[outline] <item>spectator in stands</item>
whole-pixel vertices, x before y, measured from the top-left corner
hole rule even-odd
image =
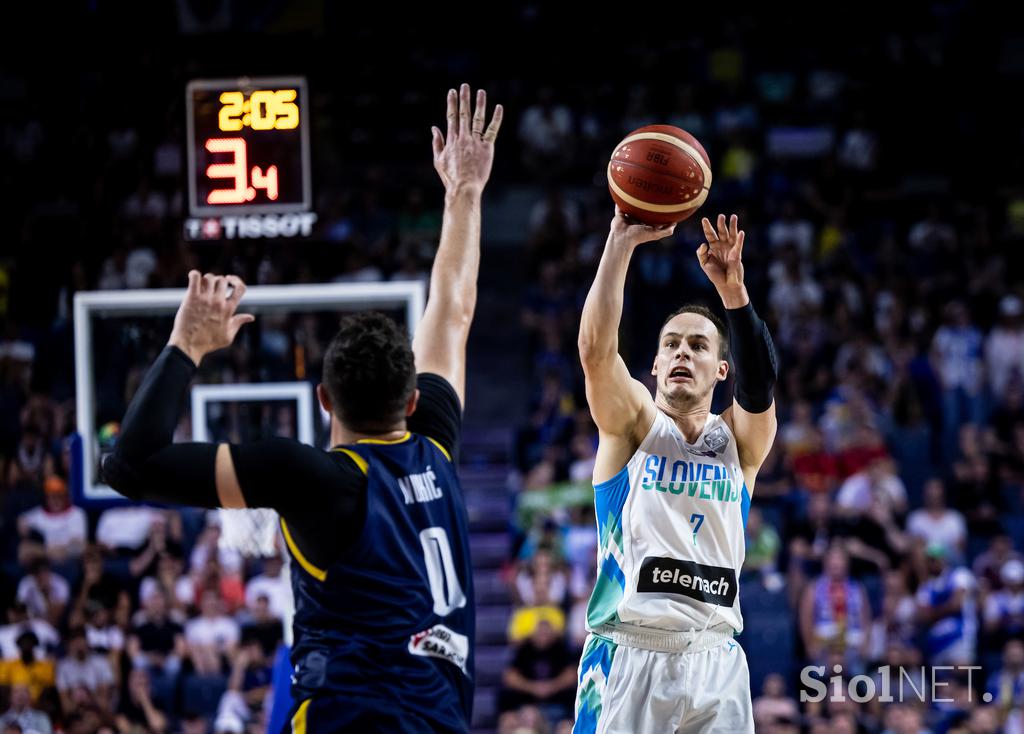
[[[985,689],[992,697],[992,703],[1004,711],[1008,712],[1012,709],[1017,709],[1019,718],[1024,710],[1024,641],[1016,638],[1007,642],[1003,648],[1002,663],[1001,667],[989,674]]]
[[[149,676],[144,668],[136,668],[129,673],[127,691],[120,698],[116,717],[118,729],[123,732],[132,732],[139,729],[152,734],[161,734],[168,730],[168,719],[155,705],[151,693]]]
[[[881,660],[889,646],[895,644],[903,646],[912,644],[915,640],[917,607],[913,595],[908,591],[904,573],[900,570],[892,570],[885,573],[880,612],[873,622],[870,635],[871,643],[869,660]]]
[[[933,543],[927,547],[927,569],[929,576],[917,591],[918,620],[926,631],[926,655],[931,665],[970,665],[974,662],[977,630],[977,621],[975,603],[976,584],[970,571],[963,567],[951,567],[948,561],[949,551],[945,546]]]
[[[941,546],[955,553],[957,558],[961,558],[966,544],[967,532],[965,519],[961,513],[947,507],[945,497],[945,488],[941,479],[933,478],[926,482],[923,491],[924,507],[910,513],[907,520],[907,531],[910,535],[923,541],[926,546]]]
[[[840,486],[836,499],[837,507],[857,516],[868,515],[878,504],[891,516],[900,517],[905,513],[907,505],[907,496],[904,483],[899,477],[891,458],[875,458],[870,460],[866,467],[847,477]]]
[[[237,621],[224,614],[222,601],[217,591],[210,589],[203,594],[200,605],[201,615],[189,621],[185,627],[185,638],[188,656],[195,670],[198,675],[217,675],[228,670],[227,661],[231,658],[239,642],[240,630]]]
[[[545,620],[540,620],[529,638],[521,643],[502,677],[503,687],[499,709],[503,711],[527,704],[548,705],[560,710],[559,718],[571,712],[574,704],[578,658],[567,647],[560,633]]]
[[[131,558],[143,551],[150,540],[152,527],[161,511],[145,505],[132,504],[106,509],[100,516],[96,530],[96,541],[114,555]]]
[[[225,613],[231,615],[245,604],[245,591],[240,575],[224,572],[216,555],[210,555],[206,560],[204,565],[196,570],[195,597],[196,605],[199,606],[200,601],[207,590],[215,590],[222,601]]]
[[[1006,295],[999,302],[999,321],[985,339],[985,361],[987,370],[988,384],[993,400],[997,403],[1004,399],[1012,381],[1024,381],[1024,303],[1018,296]]]
[[[796,702],[792,697],[787,695],[784,677],[777,673],[772,673],[765,677],[762,687],[762,694],[753,701],[754,722],[759,729],[769,730],[768,727],[772,727],[781,722],[791,722],[799,718],[799,709]]]
[[[10,695],[10,707],[0,718],[0,725],[7,727],[11,722],[16,722],[20,727],[20,731],[29,734],[50,734],[53,730],[49,716],[45,713],[32,707],[32,700],[28,686],[23,684],[11,686]]]
[[[568,588],[568,577],[564,570],[557,565],[550,551],[546,549],[539,549],[521,569],[516,577],[515,587],[516,597],[522,606],[543,606],[548,605],[561,606],[565,601]]]
[[[1002,587],[1001,577],[1003,568],[1010,560],[1024,561],[1024,557],[1013,548],[1013,540],[1009,535],[1002,533],[992,538],[988,549],[976,558],[973,565],[973,572],[981,591],[986,592]]]
[[[282,620],[272,614],[268,597],[262,594],[256,597],[254,605],[248,608],[248,617],[241,629],[241,636],[243,640],[256,640],[261,646],[265,656],[272,658],[283,638],[283,629]]]
[[[969,310],[962,301],[953,301],[946,306],[944,314],[944,323],[934,334],[931,350],[936,372],[941,380],[943,403],[943,445],[951,457],[955,452],[957,432],[961,424],[968,421],[980,425],[984,419],[984,375],[982,358],[983,340],[981,332],[972,322]]]
[[[0,662],[0,686],[24,686],[28,688],[30,703],[37,704],[46,692],[54,687],[56,679],[54,662],[50,659],[37,657],[37,648],[40,642],[33,631],[27,629],[17,637],[18,657],[11,659],[6,659]]]
[[[542,87],[538,92],[536,102],[525,109],[519,123],[518,135],[522,145],[522,163],[535,179],[548,180],[559,175],[571,163],[574,143],[574,120],[572,112],[567,105],[556,101],[554,90],[549,87]]]
[[[84,628],[75,628],[69,631],[67,641],[68,655],[58,663],[56,675],[56,684],[64,712],[70,712],[81,706],[87,708],[94,707],[102,712],[110,712],[113,698],[115,678],[109,662],[105,656],[90,652]]]
[[[124,587],[124,579],[119,579],[105,567],[102,548],[95,545],[88,547],[83,555],[83,569],[79,587],[76,591],[74,598],[73,620],[72,624],[76,626],[84,623],[86,619],[86,610],[92,604],[113,611],[128,594]]]
[[[57,626],[67,606],[70,596],[69,584],[64,578],[52,572],[49,561],[45,558],[38,558],[31,567],[30,573],[20,580],[17,591],[17,600],[24,604],[30,616],[43,619],[53,625]]]
[[[20,653],[17,641],[21,634],[27,631],[33,632],[38,640],[35,651],[35,656],[41,659],[49,656],[58,647],[60,640],[57,630],[46,620],[37,618],[30,618],[24,604],[16,601],[7,611],[8,624],[0,628],[0,658],[7,660],[12,660],[19,657]]]
[[[952,465],[952,495],[956,509],[965,515],[971,535],[993,535],[1000,531],[999,521],[1004,502],[1001,486],[992,461],[987,452],[983,449],[981,433],[976,425],[966,424],[961,427],[959,441],[960,455]]]
[[[269,614],[279,620],[284,618],[285,611],[290,603],[291,593],[289,579],[282,574],[283,562],[282,556],[278,553],[263,560],[263,572],[253,577],[245,584],[245,604],[250,609],[255,608],[258,597],[265,596],[269,603]]]
[[[787,587],[791,596],[791,606],[798,607],[799,590],[803,589],[807,576],[818,569],[829,545],[831,533],[830,500],[828,494],[810,494],[807,501],[806,516],[788,528],[789,546],[789,567],[787,571],[788,580]]]
[[[19,533],[22,539],[22,547],[18,550],[21,564],[29,564],[33,558],[44,555],[54,564],[61,564],[67,561],[74,562],[83,552],[87,538],[87,521],[85,513],[81,508],[72,506],[65,481],[54,474],[43,480],[44,504],[22,515],[18,522]]]
[[[900,703],[893,703],[885,711],[885,728],[882,734],[931,734],[931,730],[925,727],[921,711],[912,705]]]
[[[170,550],[159,553],[155,575],[144,578],[141,583],[139,593],[139,601],[143,606],[151,596],[161,590],[168,601],[170,611],[174,614],[179,622],[184,621],[188,609],[194,605],[195,597],[193,578],[182,573],[184,564],[181,556]]]
[[[133,667],[145,669],[152,678],[175,677],[187,652],[184,637],[183,626],[170,618],[166,592],[158,590],[148,596],[136,618],[127,642],[127,650]]]
[[[800,257],[807,259],[812,255],[814,247],[814,227],[809,220],[799,215],[797,203],[791,199],[784,202],[779,218],[770,224],[767,231],[767,240],[774,250],[780,250],[788,246],[794,246]]]
[[[780,545],[779,535],[772,526],[765,523],[760,509],[752,506],[749,511],[745,533],[746,553],[743,568],[743,572],[760,572],[766,579],[777,572],[777,561]]]
[[[989,636],[993,637],[996,645],[1002,647],[1002,642],[1009,639],[1024,639],[1024,562],[1014,559],[1008,561],[1003,565],[1000,575],[1003,587],[991,593],[986,599],[984,611],[984,627]]]
[[[848,576],[848,556],[839,546],[833,546],[826,553],[823,564],[823,574],[805,588],[799,605],[799,621],[800,631],[808,658],[820,664],[831,651],[842,655],[846,669],[858,671],[866,661],[869,650],[870,606],[866,593],[862,585]]]

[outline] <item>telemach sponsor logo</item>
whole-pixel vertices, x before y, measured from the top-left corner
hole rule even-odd
[[[705,565],[690,561],[668,558],[648,557],[643,560],[639,576],[637,591],[643,593],[661,593],[680,594],[700,601],[723,606],[732,606],[735,600],[737,591],[737,583],[735,571],[729,568]]]

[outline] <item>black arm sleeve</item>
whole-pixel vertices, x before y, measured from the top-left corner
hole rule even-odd
[[[773,341],[766,325],[754,311],[752,302],[738,309],[725,309],[726,317],[730,332],[730,345],[733,353],[736,372],[735,395],[737,403],[745,410],[751,413],[761,413],[769,409],[774,401],[773,388],[777,378],[777,357]]]
[[[187,389],[197,370],[196,365],[178,347],[168,346],[163,350],[147,373],[128,408],[121,426],[115,450],[128,464],[138,464],[148,458],[159,449],[171,444],[174,431],[184,406]]]
[[[123,495],[137,501],[167,502],[214,508],[218,503],[215,481],[215,464],[216,446],[208,444],[190,444],[172,446],[173,434],[183,408],[187,389],[198,368],[189,357],[176,347],[168,346],[162,352],[149,370],[127,409],[114,451],[101,462],[101,476],[106,483]]]
[[[407,424],[410,431],[432,438],[440,443],[451,455],[453,462],[457,464],[460,445],[462,412],[460,402],[454,389],[447,380],[438,375],[430,373],[420,373],[417,377],[417,388],[421,391],[415,412],[409,418]]]

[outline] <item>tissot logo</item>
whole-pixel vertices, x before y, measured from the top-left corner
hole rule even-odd
[[[648,557],[643,560],[639,576],[637,591],[644,593],[665,593],[680,594],[696,600],[728,607],[733,605],[737,591],[737,583],[735,571],[728,568],[704,565],[689,561],[666,558]]]

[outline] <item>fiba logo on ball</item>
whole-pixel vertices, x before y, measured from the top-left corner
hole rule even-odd
[[[687,219],[694,215],[707,198],[712,180],[709,157],[703,147],[695,137],[680,128],[668,125],[650,125],[638,129],[631,133],[617,145],[609,163],[607,176],[610,193],[618,207],[630,217],[648,225],[670,225]]]

